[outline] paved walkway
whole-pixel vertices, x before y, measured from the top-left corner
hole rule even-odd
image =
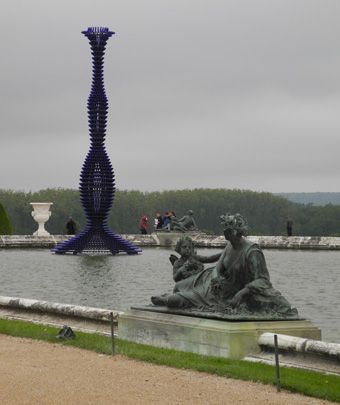
[[[305,405],[330,404],[327,402],[286,392],[276,393],[275,387],[214,376],[207,374],[138,362],[119,355],[113,357],[54,344],[0,335],[0,401],[1,405],[16,404],[73,404],[196,404],[283,404]]]

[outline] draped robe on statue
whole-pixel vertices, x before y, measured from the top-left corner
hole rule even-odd
[[[247,286],[249,291],[244,300],[248,308],[252,311],[273,311],[280,314],[289,315],[297,314],[296,310],[292,309],[288,301],[282,296],[280,292],[274,289],[271,283],[264,256],[258,245],[243,239],[243,243],[240,249],[234,249],[231,244],[227,245],[215,266],[207,268],[194,275],[179,281],[175,284],[174,291],[174,295],[181,297],[182,307],[210,308],[227,306],[234,295]]]

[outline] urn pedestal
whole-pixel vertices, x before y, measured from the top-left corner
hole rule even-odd
[[[49,236],[50,234],[51,233],[47,232],[44,226],[45,224],[48,220],[50,218],[51,214],[50,208],[53,203],[49,202],[41,202],[37,203],[35,202],[29,204],[33,207],[33,211],[31,214],[33,218],[38,224],[38,229],[32,234],[35,236]]]

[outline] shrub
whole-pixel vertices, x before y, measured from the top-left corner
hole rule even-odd
[[[5,209],[1,203],[0,204],[0,235],[11,235],[12,233],[12,229],[10,221]]]

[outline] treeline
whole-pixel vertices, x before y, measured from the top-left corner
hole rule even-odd
[[[304,204],[321,205],[333,204],[334,205],[340,205],[340,192],[303,192],[295,193],[292,192],[288,193],[276,193],[282,196],[293,202]]]
[[[221,234],[222,230],[219,219],[220,215],[227,212],[232,213],[239,212],[247,218],[252,235],[286,235],[286,217],[291,217],[293,221],[293,235],[326,236],[340,236],[340,205],[312,206],[290,202],[286,198],[269,193],[240,190],[212,189],[195,189],[193,190],[180,190],[156,192],[148,192],[116,190],[115,199],[109,218],[109,226],[118,233],[139,233],[138,226],[140,217],[145,214],[149,219],[149,231],[152,230],[154,216],[156,212],[174,211],[178,217],[184,216],[188,209],[193,209],[195,219],[200,229],[208,233]],[[84,213],[79,201],[79,191],[71,189],[46,189],[38,192],[28,193],[6,190],[0,190],[0,201],[6,209],[11,222],[14,234],[31,234],[36,230],[37,226],[32,217],[30,202],[54,202],[51,208],[52,216],[46,224],[46,229],[53,234],[64,234],[66,222],[71,214],[80,228],[84,226],[85,220]]]

